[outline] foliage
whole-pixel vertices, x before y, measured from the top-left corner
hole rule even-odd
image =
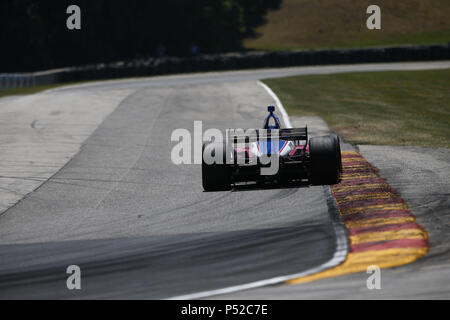
[[[0,64],[0,72],[28,71],[89,63],[104,62],[155,55],[157,47],[163,45],[168,55],[175,56],[189,55],[189,48],[194,44],[199,46],[201,53],[213,53],[237,50],[241,49],[241,42],[245,36],[251,34],[253,29],[264,22],[264,16],[268,10],[279,7],[281,0],[132,0],[125,1],[91,0],[69,1],[65,0],[1,0],[0,5],[0,37],[2,45]],[[73,3],[81,8],[82,29],[69,31],[66,27],[66,8]]]

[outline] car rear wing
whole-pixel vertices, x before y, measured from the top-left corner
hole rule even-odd
[[[226,133],[227,141],[237,143],[242,143],[264,141],[271,139],[287,140],[292,141],[307,141],[308,137],[307,126],[302,128],[275,129],[227,129]]]

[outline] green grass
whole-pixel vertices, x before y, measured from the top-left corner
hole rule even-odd
[[[14,95],[25,95],[32,94],[44,91],[50,89],[63,86],[70,85],[70,83],[62,83],[60,84],[56,84],[42,85],[30,87],[18,88],[6,90],[0,90],[0,98],[2,97]]]
[[[334,131],[341,135],[348,142],[355,144],[367,144],[440,147],[450,148],[450,69],[443,70],[421,71],[349,73],[344,74],[300,76],[286,78],[265,80],[266,84],[270,86],[280,98],[291,116],[313,115],[322,117]]]
[[[244,46],[249,49],[266,50],[313,49],[323,48],[380,46],[387,45],[427,44],[437,44],[450,42],[450,0],[414,0],[402,1],[380,0],[374,2],[370,0],[320,0],[316,1],[306,0],[282,0],[281,9],[269,12],[266,18],[267,22],[256,30],[257,36],[244,40]],[[366,26],[367,15],[366,10],[370,4],[377,4],[381,9],[381,30],[368,30]]]

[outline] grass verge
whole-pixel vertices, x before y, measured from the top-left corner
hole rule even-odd
[[[393,45],[445,43],[450,42],[450,0],[415,0],[401,1],[379,0],[374,3],[370,0],[332,0],[322,1],[300,0],[283,0],[279,10],[270,11],[266,17],[266,23],[256,30],[256,37],[245,39],[244,46],[249,49],[266,50],[281,50],[315,48],[358,47]],[[377,4],[381,10],[381,30],[368,30],[366,26],[366,19],[370,16],[366,12],[367,7],[372,4]]]
[[[348,142],[355,144],[368,144],[436,147],[443,147],[450,148],[450,69],[443,70],[419,71],[351,73],[344,74],[300,76],[285,78],[264,80],[280,98],[291,116],[313,115],[322,117],[334,131],[341,135]]]

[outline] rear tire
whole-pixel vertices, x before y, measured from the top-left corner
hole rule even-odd
[[[202,152],[202,184],[205,191],[223,191],[231,189],[231,171],[229,167],[226,162],[226,143],[212,143],[207,145],[203,144]],[[223,163],[221,164],[215,163],[211,164],[207,164],[204,160],[205,149],[207,154],[215,155],[216,150],[222,150],[223,158]]]
[[[341,176],[342,168],[341,152],[340,148],[339,137],[336,135],[329,135],[331,136],[314,137],[309,140],[309,147],[311,163],[310,182],[315,185],[326,185],[335,184],[339,182]]]

